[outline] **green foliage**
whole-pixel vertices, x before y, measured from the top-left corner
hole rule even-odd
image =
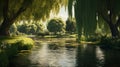
[[[0,67],[8,67],[9,63],[10,58],[11,59],[16,55],[22,50],[30,50],[34,45],[34,43],[32,39],[27,38],[23,37],[25,38],[21,37],[22,38],[18,37],[18,39],[16,38],[7,37],[3,37],[1,38],[0,39]],[[11,42],[12,40],[14,42]],[[11,41],[9,41],[10,39]],[[20,40],[21,39],[23,40]]]
[[[75,34],[76,30],[76,23],[75,19],[72,19],[68,18],[66,22],[66,31],[69,33],[73,33],[74,32]]]
[[[30,50],[33,46],[33,44],[29,43],[24,44],[24,40],[20,40],[22,41],[19,41],[13,44],[18,46],[18,50]]]
[[[22,21],[27,20],[31,20],[31,19],[35,21],[41,20],[45,20],[50,17],[51,12],[53,12],[53,14],[57,14],[59,11],[60,7],[61,7],[68,2],[66,1],[68,0],[63,1],[59,0],[53,0],[55,1],[51,0],[18,0],[20,1],[12,0],[1,0],[0,3],[0,10],[1,8],[0,13],[0,21],[3,20],[0,27],[0,35],[9,36],[10,36],[9,30],[12,24],[16,22],[14,21],[19,21],[24,20]],[[36,30],[32,28],[33,29],[29,28],[29,29],[33,30],[28,32],[32,32]],[[32,26],[33,28],[33,25]]]
[[[41,23],[35,22],[37,23],[24,23],[20,25],[17,26],[17,31],[22,32],[20,33],[31,34],[37,34],[42,32],[44,27],[43,28],[43,24]]]
[[[72,9],[74,0],[68,0],[68,14],[71,19],[72,17]]]
[[[3,44],[7,47],[3,49],[5,50],[5,52],[8,57],[8,58],[12,58],[13,56],[17,55],[18,51],[19,53],[18,46],[19,45],[9,44]]]
[[[120,50],[120,44],[119,46],[120,42],[120,39],[112,38],[104,36],[100,38],[102,39],[101,40],[98,44],[102,47],[100,48],[107,49],[111,49]]]
[[[12,52],[12,48],[14,50],[19,50],[17,51],[22,50],[27,50],[31,49],[34,45],[34,41],[32,39],[24,37],[1,37],[0,40],[1,44],[0,45],[2,45],[2,48],[7,48],[4,50],[7,50],[8,48],[8,52],[10,48]]]
[[[33,44],[31,43],[27,43],[25,44],[23,40],[19,40],[21,41],[17,41],[14,43],[6,43],[2,42],[1,45],[2,43],[1,47],[2,51],[3,49],[9,58],[10,58],[17,54],[19,51],[24,50],[30,50],[33,46]]]
[[[104,19],[100,16],[97,17],[99,18],[97,22],[98,22],[98,26],[101,30],[103,34],[109,34],[110,33],[110,29],[108,25]]]
[[[49,17],[49,15],[51,12],[51,11],[55,13],[58,13],[60,7],[67,4],[67,0],[63,1],[59,0],[53,0],[55,1],[51,0],[18,0],[20,1],[13,0],[9,0],[8,6],[9,10],[8,8],[9,12],[8,10],[9,16],[9,18],[11,18],[16,15],[19,10],[21,11],[24,10],[26,11],[23,11],[21,15],[20,14],[19,19],[32,19],[30,18],[37,20],[41,19],[45,19]],[[4,19],[3,18],[2,15],[3,17],[3,10],[1,10],[5,7],[3,6],[8,4],[7,3],[5,0],[0,0],[0,10],[1,8],[0,13],[0,18]]]
[[[43,23],[41,22],[38,22],[36,23],[35,24],[37,28],[36,31],[37,34],[43,32],[45,28]]]
[[[17,32],[17,26],[14,24],[13,24],[10,29],[10,32],[14,34],[18,33]]]
[[[0,67],[8,67],[9,62],[8,57],[4,51],[0,49]]]
[[[27,29],[27,24],[23,24],[18,26],[18,31],[23,33],[27,33],[28,32]]]
[[[96,0],[76,0],[75,7],[75,12],[76,24],[77,28],[78,38],[77,40],[80,40],[82,35],[85,35],[83,36],[88,37],[94,34],[97,26],[95,25],[97,25],[96,20]]]
[[[60,32],[64,32],[65,28],[65,24],[62,20],[58,18],[53,18],[55,19],[51,19],[48,23],[47,28],[49,31],[50,32],[54,32],[56,34]]]
[[[69,0],[70,2],[74,1],[73,2],[75,3],[74,9],[75,7],[75,14],[76,22],[78,23],[76,23],[78,35],[78,40],[80,40],[81,36],[84,35],[86,37],[88,37],[94,34],[97,26],[98,25],[100,29],[101,27],[102,32],[106,34],[111,33],[112,33],[113,36],[113,32],[109,30],[113,30],[106,24],[110,24],[110,22],[112,22],[111,24],[115,25],[116,27],[118,24],[116,25],[117,22],[120,18],[120,4],[118,4],[120,1],[118,0],[80,0],[73,1],[73,0]],[[71,3],[69,4],[68,6],[68,10],[70,14],[71,12],[71,11],[72,5],[70,9],[70,7]],[[98,17],[96,21],[96,19],[97,15]],[[116,19],[117,18],[119,19]]]

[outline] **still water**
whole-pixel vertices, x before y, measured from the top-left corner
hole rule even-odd
[[[75,43],[71,42],[73,41],[67,42],[67,39],[55,39],[51,40],[38,40],[36,41],[36,45],[32,50],[30,53],[20,54],[21,55],[17,57],[12,60],[13,63],[11,63],[11,67],[120,67],[120,51],[110,50],[104,50],[99,47],[100,46],[92,45],[82,44],[78,44],[74,42]],[[64,45],[69,44],[69,45],[74,44],[79,46],[72,47],[68,47]]]

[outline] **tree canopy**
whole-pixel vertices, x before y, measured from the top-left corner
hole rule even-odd
[[[54,18],[56,19],[51,19],[48,23],[47,28],[49,32],[54,32],[56,34],[60,32],[64,32],[65,30],[65,22],[61,20],[63,19],[60,18]]]
[[[67,0],[62,0],[64,1],[60,0],[16,0],[18,1],[14,0],[0,0],[0,10],[1,8],[0,13],[0,18],[3,19],[4,13],[5,12],[6,15],[7,13],[9,18],[15,17],[13,16],[20,12],[21,13],[22,13],[19,18],[23,19],[21,20],[26,19],[32,19],[30,18],[35,19],[43,19],[48,18],[50,13],[52,12],[57,13],[59,12],[59,8],[65,4],[66,2],[67,4]],[[5,9],[7,11],[4,11]],[[3,8],[4,10],[2,10]]]
[[[120,1],[120,0],[78,0],[74,1],[72,0],[68,0],[72,2],[72,5],[70,2],[71,7],[72,6],[74,2],[75,3],[74,7],[75,9],[75,16],[77,24],[78,37],[80,40],[80,38],[82,34],[82,33],[87,37],[91,35],[92,34],[94,34],[98,24],[100,28],[102,26],[104,25],[103,29],[104,31],[107,27],[107,31],[109,28],[111,32],[111,35],[114,37],[118,37],[119,35],[119,30],[118,30],[120,23],[120,6],[119,8],[120,4],[119,5]],[[106,24],[110,27],[108,28],[107,26],[106,28]],[[70,11],[71,13],[70,8],[67,8],[69,9],[69,13]],[[97,16],[97,20],[96,18]]]
[[[49,17],[51,12],[56,13],[58,13],[60,7],[66,4],[67,2],[67,0],[0,0],[0,10],[1,8],[0,13],[0,20],[1,24],[0,29],[0,34],[3,35],[7,35],[10,33],[8,32],[11,25],[17,20],[31,20],[29,19],[38,20],[43,19],[43,20]]]

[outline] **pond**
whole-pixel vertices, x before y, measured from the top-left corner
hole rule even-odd
[[[11,60],[10,67],[120,67],[120,51],[110,50],[104,50],[99,47],[100,46],[95,45],[79,44],[78,44],[73,41],[75,39],[58,38],[60,39],[53,38],[55,39],[37,39],[36,41],[36,45],[32,50],[31,52],[27,53],[25,52],[21,53],[17,56]],[[69,45],[73,44],[77,46],[73,46],[71,47],[65,45]]]

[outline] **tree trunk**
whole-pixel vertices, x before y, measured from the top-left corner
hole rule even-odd
[[[10,32],[9,31],[10,27],[14,22],[20,14],[26,10],[26,8],[24,8],[21,6],[17,12],[15,12],[17,13],[12,15],[14,16],[8,17],[8,12],[9,14],[8,9],[8,5],[5,5],[4,9],[3,10],[3,18],[4,18],[3,22],[0,27],[0,36],[10,36]],[[7,0],[7,2],[8,2],[8,1]]]
[[[13,23],[12,24],[9,20],[5,19],[7,20],[4,20],[0,27],[0,36],[10,36],[10,32],[9,31],[10,27]]]
[[[109,20],[111,21],[108,22],[111,32],[113,38],[115,38],[119,37],[119,31],[116,25],[114,24],[113,23],[112,17],[113,15],[112,8],[110,9]],[[111,8],[111,5],[110,6]]]
[[[112,37],[116,37],[114,38],[119,37],[119,31],[116,25],[115,25],[111,23],[109,23],[109,25],[111,32]]]

